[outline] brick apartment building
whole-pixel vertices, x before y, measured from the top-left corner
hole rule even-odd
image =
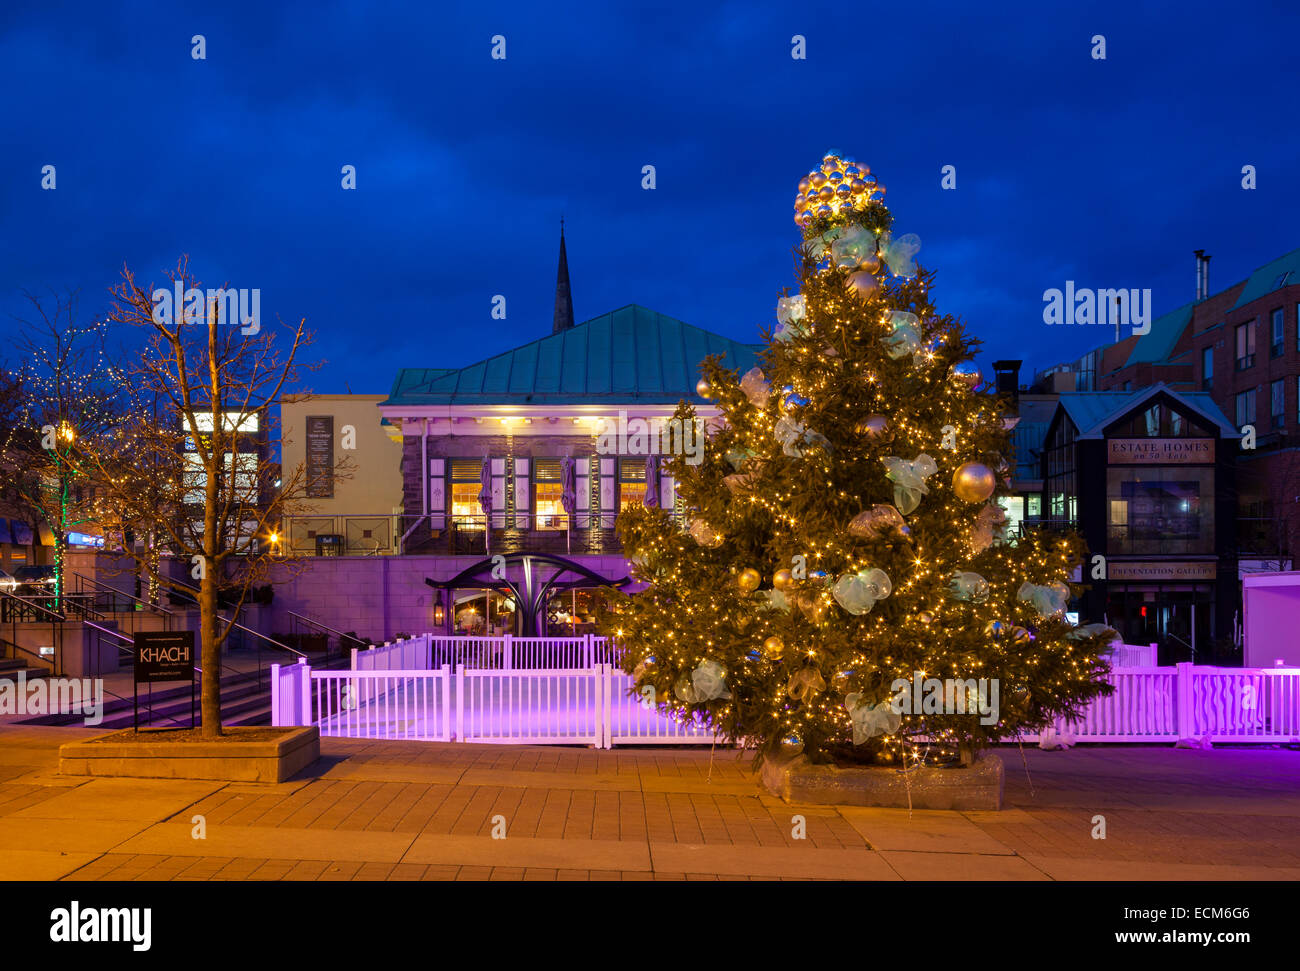
[[[1163,383],[1177,392],[1205,392],[1243,435],[1236,459],[1237,555],[1244,568],[1279,569],[1294,560],[1300,540],[1300,255],[1300,248],[1260,266],[1246,279],[1211,294],[1208,279],[1209,257],[1197,252],[1196,299],[1153,320],[1149,333],[1099,348],[1077,361],[1040,372],[1032,388],[1037,391],[1134,391]]]

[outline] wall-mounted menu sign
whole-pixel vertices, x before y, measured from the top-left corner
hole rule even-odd
[[[1108,444],[1108,464],[1212,464],[1215,460],[1215,439],[1165,439],[1151,438],[1147,439],[1109,439]]]
[[[306,420],[306,497],[311,498],[334,498],[334,449],[333,416],[308,416]]]
[[[1111,581],[1122,580],[1172,580],[1176,581],[1193,580],[1214,580],[1217,575],[1217,561],[1119,561],[1111,559],[1107,567],[1107,579]]]

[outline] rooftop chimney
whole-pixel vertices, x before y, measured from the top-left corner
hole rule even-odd
[[[1208,275],[1210,256],[1205,254],[1203,249],[1194,250],[1196,261],[1196,302],[1207,299],[1209,294],[1209,279]]]
[[[997,393],[1009,395],[1018,403],[1019,383],[1018,378],[1020,368],[1023,362],[1019,360],[1002,360],[993,362]]]

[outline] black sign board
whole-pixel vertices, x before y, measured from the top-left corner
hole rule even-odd
[[[308,498],[334,498],[334,426],[333,416],[307,416],[306,423],[306,494]]]
[[[191,681],[191,727],[195,726],[195,636],[193,631],[150,631],[134,633],[134,685],[133,722],[135,729],[139,730],[139,708],[138,685],[146,682],[149,686],[149,711],[152,717],[152,684],[156,682],[187,680]]]
[[[136,683],[142,683],[193,680],[195,664],[194,654],[195,636],[193,631],[151,631],[134,633],[135,660],[134,665]]]

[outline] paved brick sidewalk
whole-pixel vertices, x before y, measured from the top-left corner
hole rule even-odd
[[[918,879],[1300,879],[1300,752],[1278,749],[1193,751],[1112,747],[1055,752],[998,750],[1007,767],[1007,808],[1001,812],[943,812],[790,806],[759,791],[745,759],[728,750],[632,748],[617,750],[322,740],[323,759],[309,776],[279,786],[162,780],[75,779],[57,775],[57,745],[93,733],[84,729],[0,727],[0,879],[219,880]],[[1106,839],[1092,838],[1098,815],[1105,819]],[[207,837],[196,839],[196,817],[203,817]],[[796,837],[797,816],[802,816],[805,839]]]

